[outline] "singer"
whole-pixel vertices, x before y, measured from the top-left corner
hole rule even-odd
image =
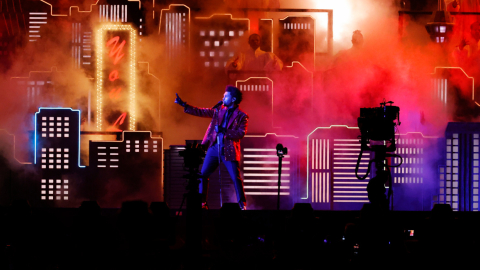
[[[243,111],[238,106],[242,100],[242,92],[237,88],[231,85],[227,86],[222,100],[212,108],[199,108],[189,105],[185,102],[177,95],[175,102],[185,108],[184,112],[195,116],[213,118],[203,139],[202,144],[207,147],[207,152],[201,172],[201,181],[199,190],[202,195],[202,208],[208,209],[207,202],[207,197],[209,176],[216,170],[220,162],[224,163],[234,184],[236,192],[237,200],[241,209],[246,211],[246,201],[243,184],[242,178],[241,180],[239,163],[240,159],[240,141],[246,134],[248,122],[248,115]]]

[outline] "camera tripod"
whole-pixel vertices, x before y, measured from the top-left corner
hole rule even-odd
[[[374,205],[378,208],[388,210],[388,202],[392,200],[391,208],[393,209],[393,200],[392,179],[390,167],[397,167],[401,165],[392,166],[388,164],[387,157],[398,157],[401,159],[400,155],[387,153],[395,150],[395,145],[388,147],[385,145],[374,145],[369,147],[362,141],[362,146],[355,170],[355,174],[358,179],[362,180],[366,179],[370,172],[372,163],[375,163],[375,176],[368,182],[367,188],[368,198],[372,205]],[[370,160],[368,166],[366,174],[362,177],[358,176],[358,170],[362,155],[364,151],[374,151],[374,159]],[[389,183],[388,198],[385,194],[386,190],[385,184]]]

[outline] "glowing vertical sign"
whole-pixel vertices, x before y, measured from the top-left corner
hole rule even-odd
[[[97,130],[108,130],[112,131],[125,130],[135,130],[136,122],[135,118],[136,106],[136,100],[135,96],[136,86],[136,51],[135,53],[136,30],[129,25],[115,24],[102,25],[97,31],[96,40],[97,68],[97,83],[96,87],[97,97],[97,105],[96,116]]]

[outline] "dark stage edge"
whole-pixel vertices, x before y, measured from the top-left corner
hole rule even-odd
[[[214,210],[202,210],[201,225],[202,231],[201,250],[195,260],[194,269],[317,269],[327,266],[353,266],[374,263],[394,263],[404,267],[414,265],[434,266],[457,261],[457,265],[471,263],[480,251],[480,212],[453,212],[441,217],[432,217],[433,212],[391,211],[389,221],[384,222],[382,218],[376,218],[364,228],[368,233],[367,239],[359,233],[362,223],[359,211],[314,211],[306,215],[297,215],[291,210],[272,211],[264,210],[230,211]],[[100,209],[100,215],[81,215],[79,208],[31,208],[31,214],[12,215],[9,208],[2,208],[0,238],[5,248],[0,251],[0,269],[52,269],[187,269],[192,259],[186,251],[186,217],[184,208],[181,216],[176,216],[178,210],[170,210],[168,216],[156,216],[150,213],[134,213],[122,216],[120,207]],[[361,244],[359,250],[357,244],[381,239],[387,234],[389,243],[372,257]],[[408,230],[414,230],[414,236],[409,236]]]

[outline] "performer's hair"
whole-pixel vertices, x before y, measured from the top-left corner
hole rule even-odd
[[[242,99],[242,92],[237,88],[233,86],[229,85],[228,84],[225,90],[226,92],[230,92],[230,94],[231,96],[236,98],[235,103],[237,105],[241,103]]]

